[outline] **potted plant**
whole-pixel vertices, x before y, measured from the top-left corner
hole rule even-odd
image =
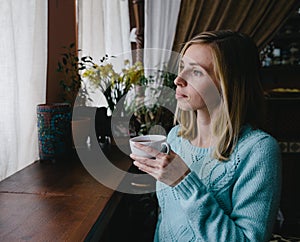
[[[96,133],[99,138],[99,142],[102,144],[106,142],[107,136],[109,139],[113,139],[111,131],[111,115],[117,107],[117,105],[121,100],[128,92],[136,84],[140,83],[144,78],[143,67],[139,61],[132,65],[131,66],[129,61],[125,60],[122,70],[119,72],[116,71],[114,66],[109,60],[108,55],[105,55],[100,61],[99,63],[96,63],[91,56],[81,58],[83,63],[82,68],[82,77],[86,79],[90,83],[92,88],[99,89],[103,94],[107,102],[107,107],[102,107],[97,109],[96,116]]]
[[[58,64],[57,71],[64,73],[64,78],[60,82],[64,92],[64,100],[74,105],[75,97],[78,95],[76,102],[80,109],[86,110],[85,106],[87,101],[91,100],[84,81],[89,82],[91,88],[100,89],[104,96],[107,102],[107,110],[103,107],[97,109],[96,116],[86,115],[84,116],[90,116],[93,125],[95,121],[95,129],[98,142],[104,142],[107,136],[111,137],[111,116],[107,115],[114,112],[117,107],[117,105],[128,92],[134,89],[137,94],[137,98],[130,103],[125,103],[124,105],[118,105],[124,110],[117,110],[125,115],[129,112],[134,114],[130,122],[132,129],[130,132],[133,135],[146,134],[155,124],[168,123],[168,126],[172,125],[171,118],[173,114],[156,104],[149,106],[143,106],[136,105],[141,99],[142,103],[145,97],[145,86],[149,87],[159,79],[162,85],[173,88],[175,75],[165,71],[157,71],[157,76],[150,76],[146,78],[144,72],[144,68],[141,62],[131,64],[129,60],[125,60],[120,71],[116,71],[115,66],[110,62],[114,57],[109,58],[106,54],[97,64],[91,56],[85,56],[78,58],[78,51],[73,43],[67,47],[63,47],[66,51],[62,54],[62,59]],[[158,92],[158,89],[152,88],[153,93]],[[96,114],[93,110],[90,114]]]
[[[114,68],[113,64],[109,62],[108,56],[107,55],[101,59],[99,64],[95,63],[91,57],[86,57],[82,59],[85,64],[82,76],[83,78],[87,78],[92,85],[96,88],[99,88],[104,95],[107,101],[109,110],[112,112],[117,108],[117,103],[120,102],[123,96],[134,89],[135,93],[134,99],[129,102],[125,101],[124,105],[118,105],[118,108],[123,108],[123,110],[118,110],[118,113],[122,113],[125,117],[127,113],[134,114],[130,121],[130,125],[133,129],[129,132],[133,135],[146,134],[154,125],[162,123],[166,121],[166,117],[168,117],[168,126],[172,125],[172,121],[169,121],[173,114],[159,106],[159,104],[155,104],[151,106],[139,105],[143,103],[145,98],[145,87],[149,87],[152,92],[152,96],[155,92],[159,92],[159,89],[153,88],[151,90],[151,84],[157,82],[158,78],[163,86],[174,88],[174,83],[175,75],[166,71],[158,71],[156,77],[152,76],[146,78],[144,72],[144,68],[141,62],[137,62],[131,65],[129,60],[125,60],[122,70],[118,72]]]
[[[72,43],[68,46],[63,46],[64,51],[61,55],[61,60],[58,61],[57,68],[57,72],[62,73],[62,76],[60,80],[60,85],[63,91],[62,96],[63,101],[70,104],[72,109],[72,119],[71,123],[73,140],[73,145],[77,148],[86,146],[86,142],[88,137],[90,133],[90,127],[92,123],[93,119],[90,114],[91,113],[86,106],[87,101],[90,100],[85,84],[80,74],[80,70],[85,69],[85,63],[80,60],[77,53],[81,50],[77,50],[75,43]]]
[[[81,61],[78,56],[78,52],[81,51],[76,49],[75,43],[72,43],[68,46],[63,46],[64,51],[61,55],[61,59],[58,63],[57,68],[57,72],[62,73],[62,77],[60,81],[60,85],[63,91],[62,98],[65,102],[70,103],[73,108],[75,100],[77,96],[76,104],[80,106],[85,106],[88,99],[89,101],[89,96],[82,78],[80,73],[80,69],[81,70],[85,69],[85,62]]]
[[[117,72],[112,64],[108,60],[108,55],[107,55],[101,59],[99,64],[95,63],[91,57],[83,57],[82,60],[84,64],[82,69],[84,70],[82,76],[83,78],[87,78],[94,88],[99,88],[102,93],[103,93],[108,104],[108,107],[111,113],[115,110],[117,104],[123,96],[127,94],[130,89],[135,85],[141,84],[145,80],[143,67],[141,62],[137,62],[131,66],[129,60],[124,60],[124,66],[121,71],[122,72]]]
[[[148,76],[144,82],[145,88],[141,98],[144,105],[139,105],[139,101],[133,102],[125,107],[129,110],[133,110],[134,116],[131,120],[131,125],[134,130],[133,135],[145,135],[149,133],[153,128],[154,130],[151,132],[159,132],[159,130],[155,130],[155,125],[156,126],[165,128],[166,134],[172,128],[174,116],[172,111],[165,107],[160,104],[162,100],[157,99],[163,99],[163,103],[168,103],[168,107],[175,107],[176,104],[173,95],[164,95],[163,91],[168,91],[171,89],[175,89],[174,79],[176,78],[176,75],[167,71],[163,70],[157,70],[155,76],[153,75]],[[152,101],[148,102],[145,99],[145,92],[148,87],[148,96],[157,97],[152,99]],[[164,90],[165,87],[171,88]]]

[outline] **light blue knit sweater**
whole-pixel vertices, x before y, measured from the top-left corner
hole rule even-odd
[[[278,209],[280,197],[281,175],[281,160],[279,147],[274,138],[260,130],[255,130],[248,126],[244,127],[237,145],[233,153],[228,161],[222,162],[210,158],[210,149],[195,147],[187,140],[177,136],[178,125],[169,132],[168,140],[173,150],[189,165],[191,172],[176,186],[172,188],[160,182],[157,182],[157,195],[161,211],[159,217],[155,234],[155,241],[164,242],[172,242],[177,241],[186,242],[190,241],[217,242],[225,241],[230,242],[256,241],[260,242],[268,240],[271,234],[273,225]]]

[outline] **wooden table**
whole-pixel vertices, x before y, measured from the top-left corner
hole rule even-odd
[[[0,182],[0,241],[70,241],[95,241],[100,238],[123,194],[115,191],[104,186],[94,179],[85,169],[79,160],[75,153],[54,163],[37,161],[31,165],[4,180]],[[130,168],[132,162],[129,157],[120,152],[114,152],[114,162],[125,170]]]

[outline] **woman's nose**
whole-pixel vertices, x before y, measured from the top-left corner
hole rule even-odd
[[[179,75],[175,78],[174,83],[176,86],[186,86],[187,84],[187,82],[184,78]]]

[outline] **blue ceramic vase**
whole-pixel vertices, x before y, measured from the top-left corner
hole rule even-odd
[[[39,152],[40,160],[54,160],[59,157],[63,155],[67,152],[71,135],[71,108],[70,104],[66,103],[54,103],[52,104],[41,104],[37,105],[37,118],[38,134]]]

